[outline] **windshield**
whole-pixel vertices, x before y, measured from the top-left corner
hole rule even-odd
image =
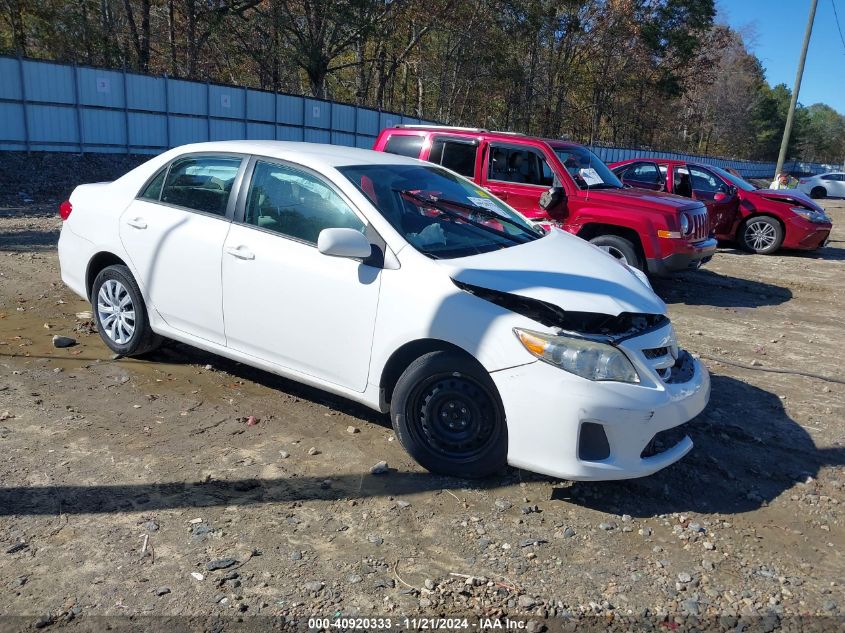
[[[622,184],[615,174],[609,169],[603,161],[587,148],[578,146],[570,147],[554,147],[553,150],[576,184],[581,189],[608,189],[623,188]]]
[[[727,180],[732,184],[740,189],[747,191],[753,191],[758,189],[757,187],[742,178],[731,173],[726,170],[719,167],[709,167],[714,171],[719,174],[722,178]]]
[[[515,211],[472,182],[436,166],[395,164],[339,167],[338,170],[364,194],[399,233],[420,252],[432,258],[454,258],[483,253],[539,239],[543,234]]]

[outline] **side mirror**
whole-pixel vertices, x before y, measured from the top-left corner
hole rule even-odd
[[[557,186],[559,187],[553,187],[544,192],[541,196],[539,202],[540,207],[547,211],[555,207],[563,201],[566,197],[565,188]]]
[[[351,228],[328,228],[321,231],[318,237],[317,245],[319,252],[325,255],[347,258],[365,259],[372,254],[372,246],[369,241],[361,232]]]

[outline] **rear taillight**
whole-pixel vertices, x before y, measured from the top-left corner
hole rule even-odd
[[[72,205],[68,199],[60,204],[59,209],[59,214],[62,220],[64,221],[68,219],[72,211]]]

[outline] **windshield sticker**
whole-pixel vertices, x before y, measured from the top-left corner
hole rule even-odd
[[[469,196],[466,198],[471,202],[478,207],[485,208],[494,212],[498,213],[500,210],[494,201],[488,198],[473,197]]]
[[[588,186],[603,184],[604,182],[600,175],[595,169],[591,168],[580,168],[579,173],[582,178]]]

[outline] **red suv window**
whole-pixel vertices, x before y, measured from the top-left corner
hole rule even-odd
[[[386,152],[414,158],[419,158],[423,143],[425,137],[417,135],[396,134],[389,137],[388,141],[385,147]]]
[[[433,140],[428,160],[452,170],[468,178],[474,178],[477,154],[477,143],[473,141],[437,138]]]

